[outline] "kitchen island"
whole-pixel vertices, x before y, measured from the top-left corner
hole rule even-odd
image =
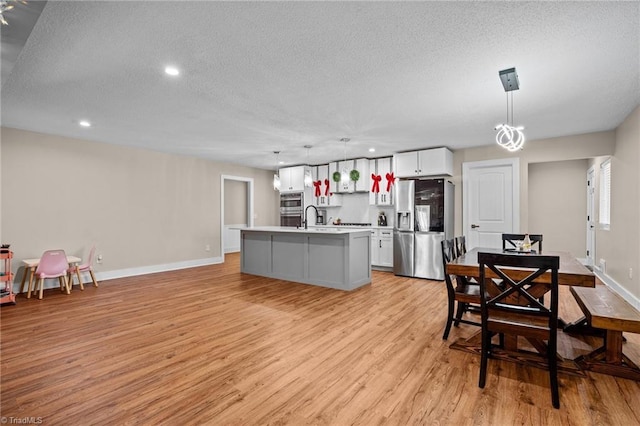
[[[241,229],[241,272],[250,274],[349,291],[370,283],[371,279],[370,246],[371,232],[367,230],[341,229],[329,228],[300,229],[289,227],[253,227]]]

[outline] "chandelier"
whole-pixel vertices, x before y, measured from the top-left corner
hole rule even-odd
[[[507,119],[505,124],[498,124],[495,128],[498,132],[496,136],[496,142],[504,148],[512,152],[522,149],[525,139],[523,132],[524,127],[520,126],[516,128],[513,124],[513,91],[519,90],[519,81],[515,68],[512,68],[499,71],[499,75],[505,91],[507,95]]]
[[[0,0],[0,23],[3,25],[8,25],[8,23],[5,18],[4,13],[9,11],[13,9],[14,7],[15,6],[11,3],[18,3],[18,2],[26,5],[28,1],[24,0]]]
[[[273,178],[273,187],[276,191],[280,190],[281,186],[281,181],[279,176],[278,163],[279,165],[278,160],[280,152],[281,151],[273,151],[276,157],[276,169]]]
[[[344,165],[340,174],[340,181],[343,185],[348,183],[350,179],[350,174],[348,168],[347,170],[346,157],[346,143],[350,141],[350,138],[341,138],[340,141],[343,142],[344,146]]]

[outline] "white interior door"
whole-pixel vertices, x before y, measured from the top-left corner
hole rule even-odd
[[[594,266],[595,250],[595,219],[594,215],[595,179],[595,170],[592,166],[587,173],[587,226],[586,245],[587,243],[586,252],[586,264],[590,266]]]
[[[463,229],[466,236],[468,248],[479,247],[493,247],[498,248],[502,247],[501,234],[519,232],[519,180],[519,159],[516,158],[463,163]]]

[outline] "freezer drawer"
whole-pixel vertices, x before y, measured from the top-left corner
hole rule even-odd
[[[394,231],[393,242],[393,270],[395,275],[407,276],[412,277],[414,276],[414,232],[404,232]]]
[[[420,278],[425,278],[437,280],[444,280],[444,273],[441,250],[441,241],[444,240],[444,233],[439,233],[430,232],[428,233],[415,233],[415,243],[414,276]]]

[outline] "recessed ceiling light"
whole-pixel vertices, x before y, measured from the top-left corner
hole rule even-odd
[[[176,68],[172,66],[167,66],[165,69],[165,73],[171,76],[176,76],[180,74],[180,71]]]
[[[280,164],[285,164],[285,162],[281,160],[277,163]]]
[[[369,148],[368,152],[369,151],[370,152],[374,152],[377,150],[374,148]]]
[[[79,125],[83,127],[91,127],[91,123],[89,121],[85,120],[81,120],[80,122],[79,120]]]

